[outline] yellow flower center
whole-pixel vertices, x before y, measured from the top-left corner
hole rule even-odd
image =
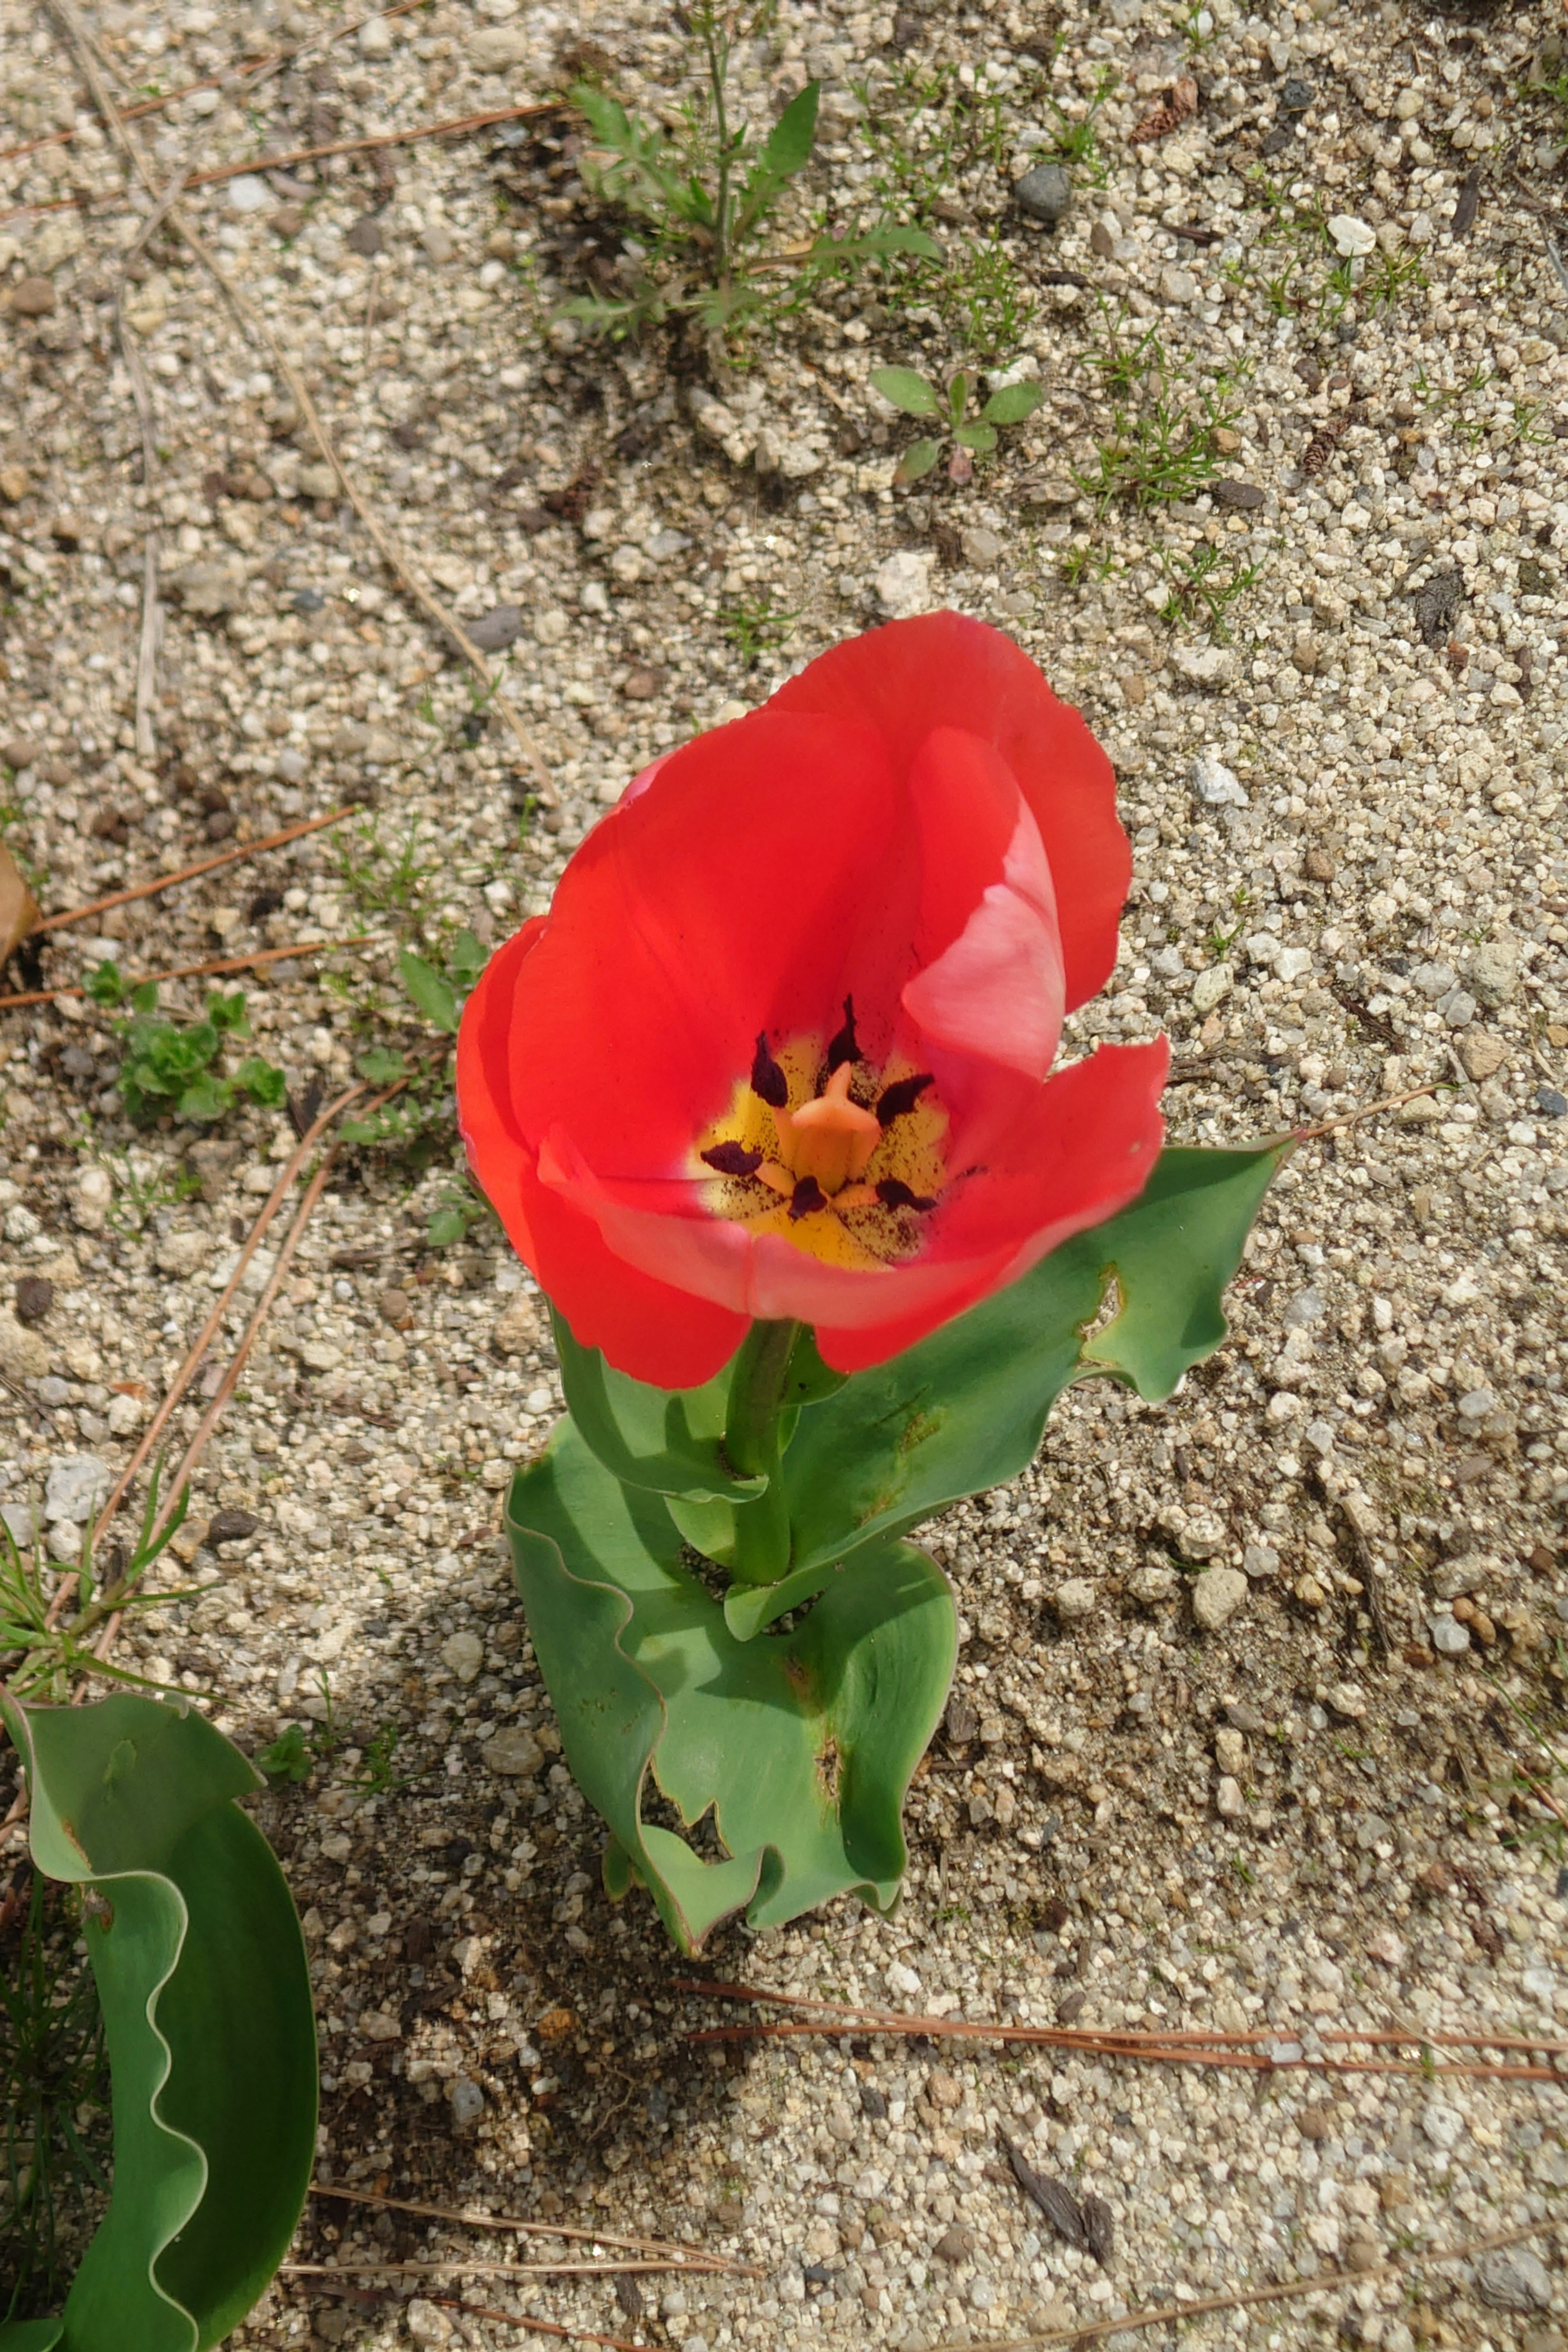
[[[855,1038],[853,1007],[847,1001],[845,1025],[825,1046],[819,1035],[797,1036],[774,1054],[761,1036],[749,1078],[739,1081],[727,1111],[697,1139],[694,1150],[711,1213],[742,1223],[755,1233],[774,1233],[825,1263],[861,1269],[878,1269],[918,1251],[923,1220],[937,1207],[945,1181],[946,1113],[931,1095],[931,1077],[899,1055],[879,1073],[861,1058]]]

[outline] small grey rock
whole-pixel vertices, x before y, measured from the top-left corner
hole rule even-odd
[[[380,225],[374,215],[367,215],[355,222],[347,232],[345,241],[351,250],[365,257],[373,257],[384,250],[384,237]]]
[[[1466,976],[1474,993],[1483,1004],[1497,1006],[1511,998],[1518,988],[1520,960],[1517,949],[1505,942],[1484,942],[1475,948],[1470,957]]]
[[[297,478],[298,492],[302,496],[320,500],[331,500],[339,495],[339,479],[334,468],[323,461],[309,463],[300,467]]]
[[[60,1458],[51,1468],[46,1486],[45,1517],[49,1523],[68,1522],[80,1526],[98,1512],[106,1499],[112,1478],[108,1464],[89,1454]]]
[[[1556,1088],[1542,1083],[1537,1087],[1536,1096],[1537,1106],[1544,1117],[1553,1119],[1568,1117],[1568,1097]]]
[[[36,1544],[38,1528],[38,1514],[31,1502],[11,1502],[0,1507],[0,1518],[18,1549],[30,1549]]]
[[[1052,1604],[1058,1617],[1068,1622],[1080,1622],[1092,1614],[1098,1603],[1098,1594],[1095,1585],[1087,1579],[1074,1578],[1064,1581],[1052,1595]]]
[[[1248,1581],[1242,1573],[1228,1568],[1207,1569],[1193,1586],[1193,1607],[1194,1622],[1205,1630],[1216,1630],[1223,1626],[1242,1604],[1248,1593]]]
[[[1433,1648],[1441,1655],[1453,1657],[1464,1654],[1470,1648],[1470,1638],[1467,1628],[1450,1614],[1444,1612],[1434,1616],[1429,1622],[1429,1633]]]
[[[217,617],[234,611],[244,598],[246,584],[244,575],[237,568],[216,562],[195,562],[168,575],[165,584],[178,594],[183,609],[200,617]]]
[[[1277,1574],[1280,1564],[1280,1555],[1274,1546],[1259,1542],[1251,1542],[1245,1547],[1243,1558],[1243,1571],[1249,1579],[1261,1579]]]
[[[49,1350],[45,1341],[24,1327],[9,1308],[0,1307],[0,1374],[14,1382],[22,1383],[41,1379],[48,1373],[50,1360]]]
[[[1303,113],[1314,103],[1315,92],[1311,83],[1299,77],[1292,77],[1285,81],[1279,99],[1279,110],[1284,114]]]
[[[1309,1286],[1294,1295],[1285,1307],[1281,1319],[1285,1329],[1291,1330],[1304,1328],[1321,1319],[1326,1312],[1326,1303],[1321,1294],[1316,1287]]]
[[[524,1727],[513,1726],[500,1729],[480,1749],[481,1758],[489,1769],[499,1774],[509,1777],[531,1778],[538,1772],[543,1763],[543,1753],[532,1733]]]
[[[1552,2298],[1552,2277],[1539,2256],[1529,2246],[1499,2248],[1480,2259],[1476,2269],[1476,2290],[1481,2301],[1495,2309],[1522,2314],[1549,2308]]]
[[[480,651],[487,653],[501,652],[510,646],[521,634],[524,618],[521,607],[503,603],[472,621],[463,623],[465,634]]]
[[[1194,788],[1199,800],[1210,806],[1231,805],[1245,807],[1249,804],[1247,795],[1236,774],[1213,753],[1204,752],[1194,761],[1192,772]]]
[[[447,2347],[451,2341],[454,2334],[453,2324],[440,2306],[422,2297],[416,2297],[409,2302],[405,2315],[409,2335],[415,2344],[426,2347]]]
[[[447,2095],[451,2113],[454,2129],[460,2131],[471,2130],[477,2125],[484,2110],[484,2095],[479,2084],[467,2075],[459,2074],[451,2078],[447,2086]]]
[[[1451,967],[1436,961],[1416,965],[1408,975],[1412,987],[1434,1003],[1449,992],[1455,986],[1457,976]]]
[[[1062,165],[1048,163],[1034,168],[1015,184],[1014,197],[1020,209],[1030,218],[1051,225],[1060,222],[1071,207],[1073,191],[1070,174]]]
[[[1262,507],[1266,500],[1266,492],[1261,486],[1232,478],[1223,478],[1209,484],[1211,496],[1216,504],[1237,510],[1253,510]]]
[[[1135,1570],[1128,1580],[1128,1589],[1133,1599],[1145,1606],[1155,1606],[1176,1598],[1180,1581],[1177,1571],[1168,1564],[1151,1563]]]

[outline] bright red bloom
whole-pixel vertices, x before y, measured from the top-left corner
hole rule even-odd
[[[1063,1018],[1109,977],[1131,866],[1109,760],[1011,640],[974,621],[940,613],[878,630],[828,652],[749,717],[693,740],[648,770],[570,860],[551,908],[494,955],[466,1009],[458,1046],[458,1109],[472,1166],[519,1251],[574,1331],[623,1371],[665,1388],[697,1384],[721,1368],[755,1317],[810,1322],[827,1362],[847,1372],[886,1360],[1137,1197],[1160,1150],[1166,1045],[1106,1047],[1051,1076]]]

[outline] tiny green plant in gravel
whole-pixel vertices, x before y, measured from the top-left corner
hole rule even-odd
[[[1039,383],[1029,381],[999,385],[971,417],[970,407],[978,383],[973,373],[960,368],[940,385],[909,368],[888,366],[872,369],[869,382],[895,408],[919,420],[935,420],[936,435],[922,436],[909,445],[899,461],[894,478],[900,484],[908,485],[930,473],[942,457],[943,441],[950,438],[954,446],[948,470],[954,479],[964,478],[974,457],[989,455],[997,446],[998,428],[1022,422],[1037,410],[1045,394]]]
[[[20,1860],[0,1901],[0,2325],[40,2316],[59,2304],[89,2227],[108,2194],[110,2155],[109,2074],[96,1985],[79,1943],[81,1902],[75,1891],[52,1885]]]
[[[148,1125],[166,1113],[191,1123],[213,1124],[224,1118],[242,1095],[263,1108],[279,1108],[287,1098],[284,1072],[258,1055],[246,1055],[229,1074],[222,1066],[228,1044],[249,1039],[251,1034],[243,991],[209,992],[204,1018],[184,1023],[158,1014],[158,985],[149,981],[129,991],[114,961],[105,960],[87,977],[88,997],[103,1007],[130,1003],[130,1017],[114,1024],[113,1033],[124,1050],[116,1083],[132,1119]]]
[[[1266,557],[1246,565],[1238,556],[1205,541],[1190,553],[1172,557],[1162,551],[1159,558],[1171,589],[1160,615],[1171,625],[1204,627],[1217,644],[1230,642],[1229,608],[1253,586],[1266,566]]]
[[[783,648],[798,614],[773,607],[768,596],[752,599],[742,598],[720,611],[719,626],[731,643],[747,671],[754,667],[763,654]]]
[[[85,1677],[100,1676],[133,1688],[158,1689],[162,1686],[96,1655],[93,1645],[110,1616],[164,1606],[171,1599],[193,1597],[205,1587],[176,1592],[143,1592],[144,1580],[182,1525],[188,1504],[188,1489],[182,1489],[164,1526],[157,1527],[161,1480],[155,1471],[150,1485],[140,1528],[127,1559],[118,1544],[108,1553],[101,1577],[94,1557],[91,1528],[84,1529],[72,1603],[51,1620],[53,1566],[46,1561],[40,1536],[24,1546],[13,1536],[8,1523],[0,1519],[0,1677],[13,1696],[53,1703],[67,1702]]]
[[[1240,416],[1238,372],[1222,368],[1210,381],[1194,380],[1172,368],[1158,340],[1146,337],[1131,353],[1119,346],[1091,348],[1087,362],[1110,386],[1129,383],[1130,395],[1113,405],[1111,429],[1099,446],[1092,467],[1073,469],[1073,478],[1102,514],[1120,499],[1144,508],[1192,498],[1220,468],[1215,434],[1233,427]]]
[[[865,262],[894,254],[937,259],[941,249],[920,229],[885,219],[858,233],[834,236],[819,217],[807,236],[775,251],[767,249],[775,214],[811,161],[816,135],[820,85],[808,81],[762,137],[734,117],[731,78],[735,51],[769,28],[772,5],[747,10],[715,0],[700,0],[679,20],[700,52],[699,87],[674,133],[632,113],[613,95],[587,81],[574,82],[568,95],[585,118],[591,141],[579,168],[592,196],[636,224],[616,269],[626,291],[579,296],[563,305],[561,312],[595,331],[622,336],[676,316],[689,319],[707,338],[722,340],[803,304],[826,279],[856,272]]]
[[[455,1160],[458,1142],[451,1093],[452,1048],[466,1000],[484,967],[487,953],[474,932],[460,929],[446,944],[439,963],[406,946],[397,955],[397,972],[403,990],[433,1037],[400,1050],[384,1043],[372,1044],[356,1057],[357,1074],[374,1087],[397,1089],[378,1109],[343,1120],[339,1133],[345,1143],[378,1152],[394,1161],[408,1178],[420,1179],[441,1160]],[[426,1242],[433,1250],[451,1247],[491,1214],[457,1169],[427,1221]]]

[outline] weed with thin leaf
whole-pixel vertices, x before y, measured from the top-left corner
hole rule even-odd
[[[183,1523],[190,1496],[183,1487],[164,1526],[157,1528],[161,1475],[153,1474],[140,1527],[127,1560],[119,1544],[110,1549],[106,1577],[99,1579],[90,1526],[84,1530],[71,1605],[50,1622],[52,1563],[46,1559],[40,1532],[26,1549],[16,1540],[7,1523],[0,1519],[0,1675],[15,1696],[58,1704],[68,1702],[83,1677],[99,1676],[135,1688],[160,1689],[162,1685],[96,1654],[93,1644],[111,1616],[165,1605],[172,1599],[192,1597],[204,1587],[175,1593],[142,1591],[143,1581]]]
[[[266,1748],[258,1751],[254,1759],[257,1768],[277,1785],[300,1786],[321,1764],[330,1760],[342,1743],[336,1728],[335,1709],[329,1677],[324,1669],[317,1668],[317,1681],[324,1713],[322,1719],[310,1721],[308,1727],[292,1722]]]
[[[1230,607],[1254,584],[1266,566],[1267,557],[1245,565],[1237,555],[1205,541],[1189,554],[1171,558],[1162,551],[1158,559],[1170,584],[1170,593],[1160,614],[1172,627],[1194,626],[1205,629],[1216,643],[1229,643],[1230,629],[1226,615]]]
[[[77,1890],[51,1885],[21,1861],[0,1906],[0,2325],[39,2318],[59,2307],[85,2242],[107,2202],[111,2156],[110,2083],[97,1988],[79,1940],[80,1899]]]
[[[816,137],[819,84],[808,82],[762,138],[731,119],[731,69],[736,49],[767,27],[771,5],[749,9],[720,0],[698,0],[681,20],[700,52],[699,83],[675,133],[641,119],[592,82],[577,81],[568,95],[587,120],[591,142],[579,166],[591,194],[634,224],[616,268],[625,293],[584,295],[563,305],[562,314],[597,332],[619,337],[671,318],[689,319],[713,345],[802,305],[825,282],[892,254],[940,260],[940,249],[923,230],[885,219],[858,233],[833,236],[820,217],[804,240],[774,252],[765,250],[766,234],[786,195],[810,162]]]
[[[797,614],[774,607],[766,593],[755,599],[742,598],[720,611],[719,626],[736,650],[745,669],[753,669],[763,654],[780,650],[787,642]]]
[[[999,230],[953,254],[933,292],[934,305],[956,344],[989,368],[1004,367],[1022,351],[1037,315],[1037,305]]]
[[[1108,68],[1101,74],[1081,113],[1070,113],[1047,91],[1045,95],[1045,106],[1052,123],[1047,144],[1042,152],[1047,158],[1071,169],[1080,182],[1097,187],[1105,185],[1109,176],[1109,165],[1099,146],[1098,117],[1117,86],[1118,77]]]
[[[399,980],[416,1012],[434,1034],[403,1049],[382,1044],[371,1045],[356,1057],[357,1074],[374,1087],[395,1090],[377,1108],[343,1119],[338,1133],[344,1143],[379,1153],[416,1181],[441,1160],[456,1160],[458,1147],[452,1101],[452,1053],[464,1006],[487,961],[485,949],[473,932],[461,929],[449,938],[439,963],[405,946],[396,959]],[[427,1242],[434,1250],[449,1247],[490,1213],[457,1171],[428,1222]]]
[[[998,444],[998,428],[1022,422],[1035,412],[1045,394],[1038,382],[1025,381],[1001,385],[984,402],[973,418],[968,412],[978,383],[974,373],[960,368],[941,386],[907,367],[879,367],[870,372],[871,385],[894,407],[917,419],[936,419],[936,436],[923,436],[909,445],[900,457],[893,479],[905,486],[931,473],[942,457],[944,439],[953,443],[947,467],[950,478],[959,482],[971,478],[974,457],[991,455]]]
[[[431,885],[442,872],[441,859],[420,840],[417,822],[411,822],[401,845],[391,848],[383,841],[379,820],[374,816],[339,833],[332,845],[340,880],[345,892],[363,917],[381,915],[416,919],[424,905]]]

